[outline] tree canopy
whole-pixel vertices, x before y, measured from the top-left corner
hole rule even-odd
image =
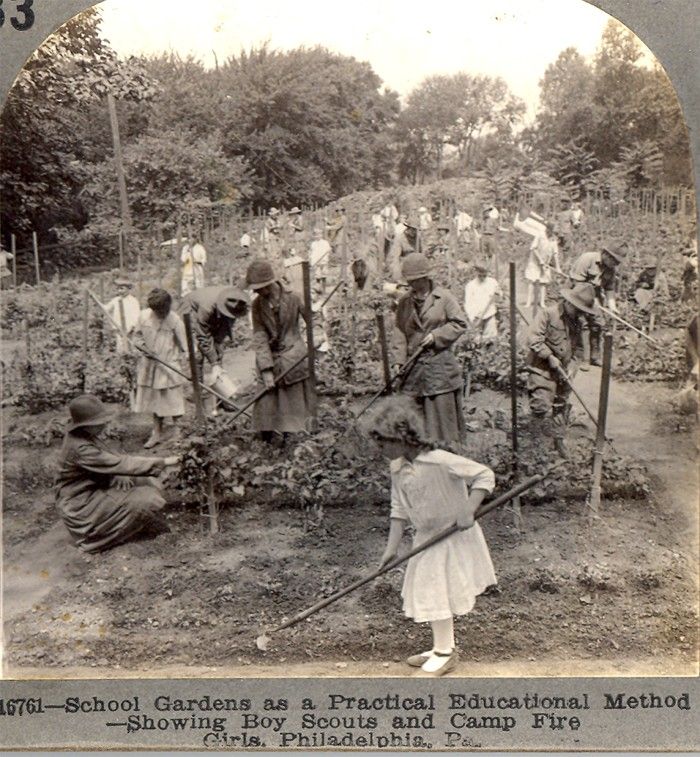
[[[428,77],[401,102],[397,93],[387,89],[369,64],[318,46],[275,51],[268,44],[242,51],[209,70],[197,59],[172,53],[121,60],[99,34],[100,10],[90,9],[70,21],[39,48],[18,77],[0,117],[3,242],[11,232],[24,239],[33,229],[48,241],[113,234],[120,222],[114,151],[106,101],[109,92],[115,97],[131,215],[137,229],[170,223],[185,210],[223,204],[252,206],[259,209],[328,202],[354,191],[451,176],[481,176],[499,201],[532,181],[576,194],[613,185],[623,188],[692,183],[688,133],[673,87],[659,65],[647,65],[637,38],[613,19],[606,26],[596,54],[590,61],[574,48],[564,49],[541,76],[539,108],[534,123],[525,124],[525,106],[500,78],[466,72]]]

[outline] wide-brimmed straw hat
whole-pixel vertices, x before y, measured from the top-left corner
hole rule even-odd
[[[562,297],[579,310],[589,314],[596,314],[596,307],[595,290],[593,285],[588,283],[580,283],[569,289],[562,289],[560,293]]]
[[[249,300],[248,295],[236,287],[230,286],[228,287],[223,287],[217,296],[216,305],[218,310],[225,315],[232,318],[238,317],[246,313]]]
[[[295,206],[289,211],[290,216],[292,214],[300,214],[301,212],[300,208],[299,208]]]
[[[255,291],[275,282],[278,278],[275,274],[272,266],[268,261],[260,259],[252,261],[249,265],[246,274],[246,286]]]
[[[428,259],[423,255],[419,253],[411,253],[402,260],[401,270],[403,278],[408,282],[430,276],[432,270]]]
[[[72,422],[68,427],[67,431],[72,431],[79,428],[93,426],[102,425],[108,422],[113,417],[113,413],[105,406],[99,398],[93,395],[86,394],[78,397],[71,401],[69,405],[69,410]]]

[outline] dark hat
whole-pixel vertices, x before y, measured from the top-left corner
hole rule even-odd
[[[236,287],[228,286],[221,289],[217,296],[216,305],[218,310],[226,316],[233,318],[243,315],[247,311],[248,299],[246,293]]]
[[[625,258],[625,254],[623,246],[617,245],[606,244],[601,247],[601,251],[606,253],[615,259],[618,263],[622,263]]]
[[[478,271],[480,270],[483,271],[488,271],[489,269],[489,265],[486,261],[480,260],[476,260],[473,264],[474,269]]]
[[[249,265],[246,274],[246,285],[253,290],[258,290],[273,283],[278,280],[271,265],[267,260],[259,259],[255,259]]]
[[[403,259],[401,267],[403,278],[408,282],[430,276],[431,272],[431,267],[427,258],[423,255],[419,253],[410,253]]]
[[[588,283],[580,283],[569,289],[562,289],[560,293],[562,297],[579,310],[589,314],[597,314],[596,305],[595,290],[593,285]]]
[[[78,428],[92,426],[102,425],[106,423],[111,419],[113,415],[97,396],[86,394],[78,397],[71,401],[69,405],[69,410],[72,422],[69,426],[67,430],[72,431]]]

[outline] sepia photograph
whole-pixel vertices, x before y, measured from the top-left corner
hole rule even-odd
[[[0,110],[0,327],[2,454],[2,677],[6,679],[431,678],[696,677],[698,669],[698,256],[696,195],[689,129],[676,90],[657,57],[630,28],[585,0],[520,0],[354,3],[348,8],[317,0],[240,2],[104,0],[55,25],[19,71]],[[6,1],[0,23],[18,34],[38,21],[46,4]]]

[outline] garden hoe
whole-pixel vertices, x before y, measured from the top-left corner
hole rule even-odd
[[[264,631],[255,639],[256,647],[261,651],[266,651],[271,640],[269,634],[288,628],[298,623],[378,577],[392,570],[409,559],[455,533],[460,529],[454,524],[405,554],[394,559],[372,573],[359,579],[343,589],[321,600],[312,606],[299,613],[289,620],[268,631]],[[475,515],[475,519],[479,519],[496,508],[510,501],[546,478],[566,461],[561,461],[540,474],[531,477],[494,499],[480,506]]]

